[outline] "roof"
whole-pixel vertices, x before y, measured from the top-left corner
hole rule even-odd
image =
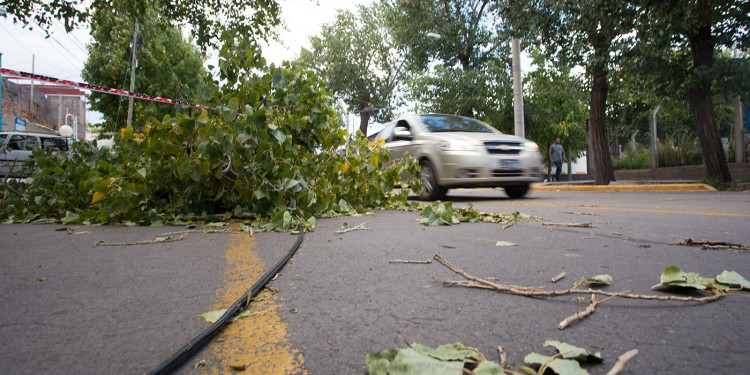
[[[47,95],[55,95],[78,96],[85,96],[85,92],[76,88],[68,86],[60,85],[34,85],[34,90],[43,93]],[[22,85],[28,88],[32,85]]]

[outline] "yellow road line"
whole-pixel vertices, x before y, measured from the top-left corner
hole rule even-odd
[[[301,353],[293,348],[288,341],[287,325],[282,322],[279,311],[282,307],[282,301],[271,293],[264,289],[250,304],[251,315],[228,324],[206,347],[194,361],[190,363],[190,367],[201,364],[191,372],[195,374],[227,374],[236,373],[232,366],[243,367],[246,374],[307,374]],[[229,236],[226,254],[226,266],[223,287],[217,294],[217,299],[210,310],[226,309],[239,298],[265,273],[265,262],[256,254],[257,244],[256,239],[248,234],[233,234]]]
[[[532,186],[532,190],[540,190],[553,191],[557,190],[576,191],[716,191],[716,189],[706,184],[636,184],[634,185],[538,185]]]
[[[589,205],[574,205],[558,203],[530,202],[500,202],[497,204],[503,204],[523,206],[556,207],[574,209],[601,210],[613,211],[632,212],[659,213],[687,214],[692,215],[721,216],[744,217],[750,217],[750,212],[736,211],[703,210],[687,209],[679,209],[655,207],[625,207],[611,206]]]

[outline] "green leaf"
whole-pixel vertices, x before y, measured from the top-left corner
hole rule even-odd
[[[652,289],[661,286],[673,286],[690,288],[694,288],[700,290],[726,290],[728,287],[716,283],[714,279],[706,278],[697,273],[691,272],[685,272],[678,267],[670,264],[662,273],[659,284],[653,286]]]
[[[389,375],[429,374],[434,375],[463,375],[463,361],[443,361],[421,353],[413,348],[407,348],[399,351],[396,356],[390,364],[388,370]]]
[[[391,363],[394,359],[401,349],[390,349],[375,353],[371,353],[366,355],[365,360],[366,365],[369,367],[369,375],[388,375],[388,369]]]
[[[544,346],[556,348],[559,353],[564,353],[560,358],[567,359],[574,359],[578,361],[591,361],[602,362],[603,360],[600,353],[593,353],[586,349],[582,348],[566,343],[553,340],[545,341]]]
[[[430,347],[417,343],[413,343],[409,345],[414,349],[421,353],[437,359],[445,361],[456,360],[462,360],[468,357],[470,357],[479,353],[475,348],[468,348],[461,344],[462,343],[447,344],[434,349]]]
[[[519,244],[511,242],[503,241],[497,241],[495,245],[500,247],[519,246]]]
[[[716,281],[734,288],[739,287],[743,289],[750,289],[750,281],[746,280],[743,276],[734,271],[728,271],[724,270],[720,275],[716,276]]]
[[[524,357],[524,362],[528,363],[541,365],[547,362],[547,366],[559,375],[588,375],[588,372],[584,370],[576,360],[555,358],[548,362],[547,361],[551,358],[540,354],[531,352]]]
[[[202,109],[201,113],[198,118],[197,121],[203,124],[205,124],[209,121],[207,109],[206,111],[205,107],[204,109]]]
[[[600,274],[587,279],[587,282],[592,284],[601,285],[606,285],[608,286],[613,284],[613,279],[610,275],[606,274]]]
[[[219,320],[224,313],[226,313],[227,309],[223,309],[219,310],[215,310],[204,313],[199,316],[205,319],[208,323],[212,324]]]

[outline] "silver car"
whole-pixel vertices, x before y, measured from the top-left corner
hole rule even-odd
[[[478,120],[460,116],[436,114],[405,116],[388,124],[375,138],[382,138],[390,149],[390,160],[399,159],[407,152],[421,164],[419,176],[422,186],[421,199],[434,200],[442,198],[450,188],[491,187],[502,187],[508,196],[515,198],[523,197],[528,191],[531,183],[542,181],[543,157],[536,143],[523,138],[505,134]]]
[[[12,172],[13,177],[22,177],[28,175],[30,171],[24,168],[24,161],[31,158],[34,151],[40,148],[53,151],[69,151],[68,142],[66,138],[57,135],[20,132],[0,132],[0,177],[4,177]]]

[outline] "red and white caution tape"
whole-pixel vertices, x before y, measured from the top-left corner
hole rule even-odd
[[[0,75],[8,77],[30,79],[53,83],[85,89],[89,90],[117,95],[147,100],[196,108],[211,109],[211,108],[201,105],[193,104],[176,100],[135,93],[117,89],[108,88],[65,80],[24,72],[20,72],[4,68],[0,68]]]

